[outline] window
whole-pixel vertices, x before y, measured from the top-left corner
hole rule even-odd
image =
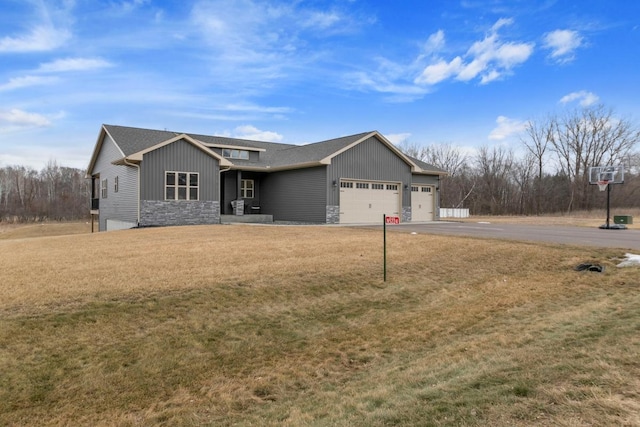
[[[360,182],[356,183],[356,188],[361,189],[368,189],[369,187],[369,183],[363,183]]]
[[[233,149],[223,149],[222,151],[223,157],[227,158],[231,158],[248,160],[249,158],[249,151],[247,150]]]
[[[372,189],[379,190],[383,190],[384,188],[384,184],[376,183],[371,183]]]
[[[191,172],[166,172],[165,177],[165,200],[199,200],[199,174]]]
[[[422,192],[425,192],[430,193],[431,191],[431,187],[422,187]]]
[[[353,188],[353,182],[349,182],[341,181],[340,183],[340,187],[343,188]]]
[[[244,198],[253,198],[254,196],[254,180],[245,179],[241,179],[241,197]]]
[[[114,193],[117,193],[119,190],[119,178],[117,175],[114,179]]]
[[[386,187],[387,190],[392,190],[397,191],[398,189],[398,185],[396,184],[387,184]]]
[[[411,186],[411,191],[413,192],[417,192],[419,191],[419,187],[417,186]]]
[[[108,187],[108,183],[107,179],[103,179],[105,180],[102,180],[101,189],[101,197],[103,198],[107,198]]]

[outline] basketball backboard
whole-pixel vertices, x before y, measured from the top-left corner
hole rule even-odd
[[[589,172],[589,183],[595,185],[606,181],[609,184],[624,184],[624,165],[609,165],[607,166],[594,166],[590,167]]]

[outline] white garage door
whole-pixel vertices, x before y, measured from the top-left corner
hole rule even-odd
[[[394,216],[400,216],[401,196],[400,190],[401,185],[397,183],[358,181],[340,181],[340,223],[382,223],[383,215]]]
[[[434,221],[434,197],[433,186],[416,184],[412,184],[411,199],[411,203],[412,207],[411,211],[413,223],[414,222]]]

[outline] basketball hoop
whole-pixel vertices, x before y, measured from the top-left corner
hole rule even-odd
[[[604,191],[606,190],[609,183],[609,181],[607,180],[600,180],[602,181],[597,181],[597,185],[598,185],[600,191]]]

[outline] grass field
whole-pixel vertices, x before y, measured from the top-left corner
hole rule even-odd
[[[397,233],[388,236],[388,282],[382,282],[382,235],[376,230],[305,226],[191,226],[0,240],[0,425],[22,426],[47,425],[205,425],[378,426],[401,425],[440,426],[531,426],[640,425],[640,279],[637,267],[617,268],[616,264],[626,251]],[[605,266],[605,273],[573,271],[580,262],[596,262]]]

